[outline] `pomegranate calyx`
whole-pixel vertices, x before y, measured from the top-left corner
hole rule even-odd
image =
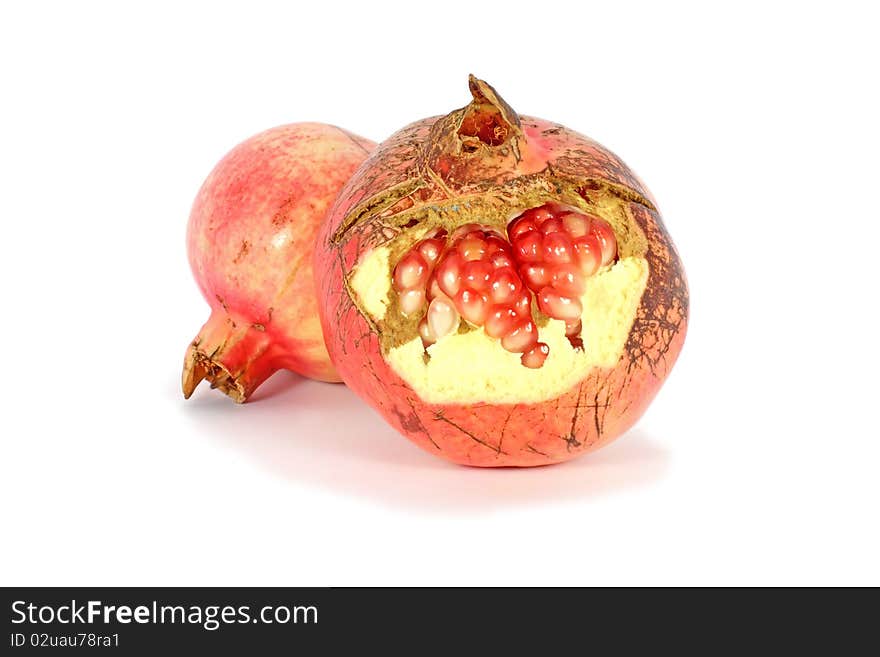
[[[469,145],[473,145],[474,138],[487,146],[499,146],[505,143],[511,138],[522,139],[523,135],[519,116],[492,86],[470,74],[468,86],[474,100],[465,109],[457,133],[463,143],[464,150],[468,151]]]
[[[439,119],[432,127],[427,149],[421,153],[420,169],[448,195],[463,187],[479,182],[514,177],[526,143],[519,116],[495,90],[491,85],[471,75],[469,79],[469,88],[473,99],[470,104]]]
[[[247,396],[243,386],[229,371],[220,364],[212,360],[205,354],[194,350],[192,354],[188,356],[185,362],[182,378],[182,387],[185,400],[189,399],[202,380],[209,380],[212,389],[219,389],[237,403],[243,403]]]
[[[218,389],[238,403],[244,403],[267,378],[280,368],[269,336],[264,325],[251,323],[240,317],[234,318],[228,313],[215,311],[189,346],[185,356],[181,380],[184,397],[188,400],[202,380],[207,380],[213,389]]]

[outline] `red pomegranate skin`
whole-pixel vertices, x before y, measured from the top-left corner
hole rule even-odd
[[[239,403],[245,401],[262,382],[278,369],[288,369],[313,379],[332,382],[340,381],[327,353],[319,321],[312,268],[312,249],[318,228],[340,189],[376,144],[335,126],[316,123],[295,123],[272,128],[247,139],[223,157],[204,182],[192,206],[187,235],[187,249],[192,271],[203,295],[211,307],[210,317],[186,352],[183,375],[183,392],[187,398],[204,377]]]
[[[560,462],[605,445],[631,427],[650,404],[673,365],[683,345],[688,318],[688,289],[681,262],[648,189],[617,156],[591,139],[552,122],[526,116],[518,117],[490,85],[471,77],[472,104],[444,117],[432,117],[410,124],[379,145],[340,194],[316,242],[315,259],[322,318],[330,356],[343,380],[401,433],[432,454],[457,463],[478,466],[534,466]],[[582,380],[559,396],[536,403],[428,403],[384,360],[381,334],[357,306],[348,287],[348,276],[365,253],[394,239],[407,229],[408,217],[430,208],[460,206],[464,203],[508,205],[512,210],[522,207],[523,198],[557,201],[561,189],[589,201],[591,194],[612,194],[629,208],[629,232],[638,233],[646,247],[642,255],[648,265],[647,282],[620,358],[614,367],[592,368]]]

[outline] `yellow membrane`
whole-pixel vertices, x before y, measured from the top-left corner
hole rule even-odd
[[[424,359],[424,348],[418,336],[386,354],[386,362],[428,403],[534,403],[557,397],[579,382],[593,367],[612,367],[617,363],[622,353],[648,279],[648,265],[644,258],[629,256],[586,280],[586,289],[582,297],[582,329],[583,349],[574,349],[565,335],[565,322],[553,319],[539,330],[539,340],[546,343],[551,350],[542,368],[533,369],[523,366],[519,355],[504,350],[499,341],[486,335],[482,329],[447,336],[428,348],[429,359]],[[361,307],[376,320],[381,320],[387,312],[391,287],[388,249],[375,249],[360,265],[349,280]]]

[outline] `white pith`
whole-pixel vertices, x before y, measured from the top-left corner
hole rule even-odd
[[[392,369],[417,392],[424,401],[431,403],[535,403],[556,397],[570,389],[596,367],[613,367],[621,356],[648,277],[648,266],[643,257],[625,257],[586,280],[586,289],[581,297],[583,349],[575,349],[565,335],[565,322],[551,319],[539,332],[539,340],[549,345],[550,353],[542,367],[535,369],[522,366],[521,355],[506,351],[496,339],[490,337],[480,328],[465,333],[450,335],[427,348],[430,359],[425,360],[423,343],[415,332],[412,340],[389,351],[385,356]],[[349,282],[361,308],[375,320],[383,320],[388,310],[392,287],[388,248],[380,247],[368,254],[353,272]]]
[[[389,258],[389,248],[381,247],[371,251],[365,259],[357,265],[350,278],[350,283],[352,288],[358,296],[360,307],[375,320],[384,319],[389,303],[389,292],[391,285]]]

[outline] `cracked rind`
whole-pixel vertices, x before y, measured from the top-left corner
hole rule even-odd
[[[324,328],[331,357],[344,381],[398,430],[427,451],[455,462],[480,466],[531,466],[563,461],[606,444],[631,427],[653,399],[681,350],[687,328],[688,290],[682,266],[649,191],[618,157],[592,140],[551,122],[521,116],[522,139],[514,156],[508,144],[491,148],[492,153],[460,154],[466,160],[444,171],[427,167],[437,137],[457,130],[464,109],[442,118],[434,117],[409,125],[381,144],[342,191],[316,243],[316,271]],[[409,339],[404,325],[386,327],[383,332],[358,308],[348,278],[361,257],[376,247],[387,247],[391,264],[417,239],[403,227],[415,218],[441,225],[459,225],[475,218],[502,227],[514,211],[552,200],[567,203],[610,220],[621,245],[621,255],[639,255],[648,262],[648,279],[620,358],[613,367],[595,367],[580,382],[558,396],[538,403],[437,404],[425,401],[385,362],[388,349]],[[621,210],[617,214],[600,211],[610,204]]]

